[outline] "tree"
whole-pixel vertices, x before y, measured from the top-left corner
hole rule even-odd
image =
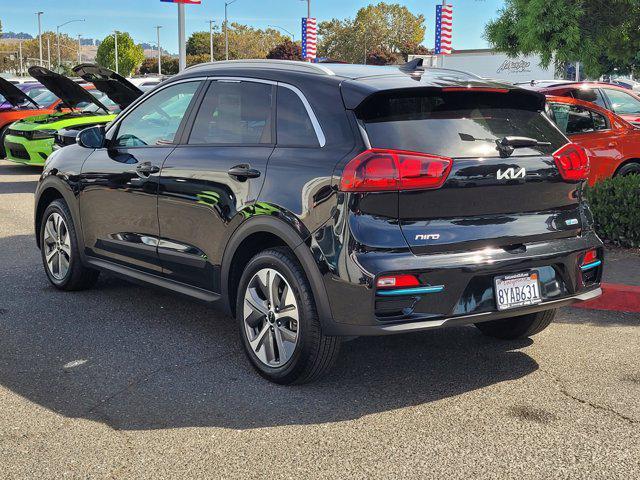
[[[546,67],[553,63],[559,67],[569,62],[580,61],[586,74],[595,77],[612,72],[615,67],[621,72],[627,72],[640,62],[640,2],[636,0],[620,0],[606,2],[602,0],[556,0],[552,2],[541,0],[506,0],[505,6],[499,13],[498,17],[488,23],[485,29],[485,37],[494,48],[511,56],[538,54],[541,58],[541,66]]]
[[[118,69],[119,73],[125,76],[131,75],[144,61],[144,50],[140,46],[135,44],[129,33],[125,32],[118,32]],[[115,42],[114,35],[108,35],[101,43],[97,51],[96,62],[105,67],[115,70]]]
[[[367,64],[376,65],[385,65],[396,64],[401,62],[400,54],[391,52],[387,50],[380,47],[375,47],[367,52]]]
[[[179,69],[178,62],[178,58],[163,55],[161,58],[162,62],[162,74],[166,75],[170,75],[177,74]],[[139,68],[138,72],[143,75],[152,74],[157,74],[158,72],[157,57],[146,57]]]
[[[343,20],[335,19],[319,23],[319,50],[320,56],[326,56],[347,62],[362,63],[369,51],[376,51],[400,54],[406,58],[407,53],[415,49],[423,41],[425,32],[424,15],[414,15],[406,7],[399,4],[389,4],[382,2],[375,5],[369,5],[358,10],[354,19],[347,18]]]
[[[274,29],[267,28],[263,30],[236,23],[230,23],[228,32],[229,46],[229,59],[254,58],[265,58],[269,51],[286,38],[281,33]],[[193,32],[187,41],[187,55],[207,57],[207,62],[210,58],[210,35],[208,31]],[[214,60],[225,60],[225,40],[224,31],[216,28],[213,35],[214,49],[213,54]]]
[[[186,55],[210,55],[210,33],[207,31],[201,31],[199,32],[194,32],[188,39],[186,45]],[[220,59],[224,48],[220,48],[220,42],[218,38],[214,38],[214,59]],[[213,34],[217,37],[216,32]]]
[[[302,60],[302,49],[300,44],[293,41],[286,37],[281,43],[273,47],[269,52],[265,58],[271,59],[292,60]]]

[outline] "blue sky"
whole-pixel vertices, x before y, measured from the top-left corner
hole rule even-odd
[[[155,43],[155,25],[162,25],[161,42],[164,48],[172,52],[177,52],[177,6],[157,0],[21,0],[17,1],[1,0],[0,17],[5,31],[23,31],[33,35],[37,34],[36,10],[44,11],[42,18],[44,30],[55,30],[55,27],[71,19],[84,18],[86,22],[69,24],[60,30],[73,36],[80,34],[86,37],[102,38],[114,29],[130,32],[137,42]],[[229,20],[263,28],[270,24],[282,27],[294,33],[296,40],[300,38],[300,18],[306,15],[306,0],[237,0],[229,8]],[[454,7],[454,30],[453,47],[458,49],[486,47],[482,37],[483,27],[489,19],[494,18],[498,9],[504,4],[503,0],[448,0]],[[224,17],[224,0],[203,0],[201,5],[186,5],[186,21],[187,35],[194,31],[207,30],[209,18],[215,20],[220,26]],[[312,0],[312,14],[320,21],[332,18],[353,17],[358,9],[377,0]],[[398,2],[404,4],[413,12],[425,14],[427,30],[423,44],[433,48],[435,5],[442,2],[434,0],[387,0],[388,3]]]

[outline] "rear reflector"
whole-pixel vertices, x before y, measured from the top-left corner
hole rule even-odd
[[[589,158],[585,149],[578,145],[573,143],[568,143],[556,151],[553,156],[560,173],[563,179],[569,181],[579,181],[587,179],[590,169],[590,165]]]
[[[410,287],[419,286],[420,284],[418,279],[414,275],[404,274],[394,275],[382,276],[377,279],[376,286],[379,288],[391,288]]]
[[[390,191],[420,189],[433,189],[441,187],[450,172],[453,160],[450,158],[415,152],[385,149],[370,149],[363,152],[350,161],[345,168],[341,180],[340,190],[345,191],[363,192],[378,191]]]

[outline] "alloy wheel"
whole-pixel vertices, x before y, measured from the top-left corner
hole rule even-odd
[[[244,331],[250,346],[256,357],[264,364],[270,367],[280,367],[284,365],[291,359],[299,338],[299,308],[292,289],[286,279],[276,269],[264,268],[254,274],[247,286],[244,297],[243,309]]]
[[[63,280],[68,273],[71,257],[71,248],[69,232],[64,218],[58,212],[52,212],[45,222],[43,243],[46,265],[51,275],[57,280]]]

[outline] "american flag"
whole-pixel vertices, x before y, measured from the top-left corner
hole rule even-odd
[[[302,55],[303,59],[312,60],[316,58],[317,40],[317,27],[316,18],[306,17],[308,18],[302,18]]]
[[[447,55],[452,53],[452,5],[437,5],[436,10],[435,46],[435,54],[440,54]]]
[[[175,3],[194,4],[201,4],[201,0],[161,0],[162,2]]]

